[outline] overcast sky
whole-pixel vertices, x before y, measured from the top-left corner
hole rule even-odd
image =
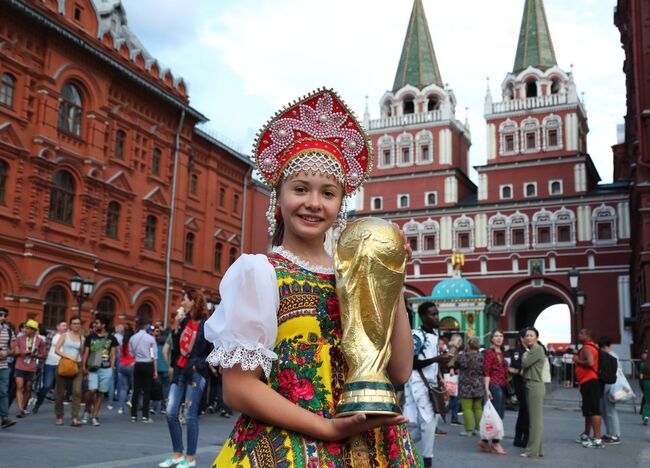
[[[177,75],[183,76],[189,84],[191,104],[211,119],[210,125],[227,142],[248,154],[256,132],[279,107],[320,86],[334,87],[359,116],[363,115],[367,94],[372,118],[378,117],[380,96],[392,86],[413,2],[408,0],[136,0],[123,0],[130,26],[150,52]],[[485,164],[485,128],[483,109],[487,76],[495,100],[500,100],[500,85],[513,64],[523,10],[524,0],[457,0],[453,1],[423,0],[443,80],[453,89],[458,102],[456,117],[464,121],[467,107],[472,134],[471,165]],[[568,72],[573,64],[578,93],[584,92],[590,127],[588,147],[603,181],[612,181],[612,145],[616,143],[616,125],[622,123],[625,110],[625,92],[622,68],[624,58],[618,32],[613,23],[614,0],[545,0],[545,6],[559,66]]]

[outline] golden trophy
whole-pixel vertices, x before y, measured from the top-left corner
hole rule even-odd
[[[369,217],[352,222],[342,232],[337,243],[334,254],[336,281],[336,290],[340,306],[342,330],[342,350],[348,369],[341,399],[338,404],[336,412],[337,417],[359,413],[392,415],[402,414],[386,370],[391,354],[391,338],[396,313],[402,294],[407,256],[403,238],[395,225],[378,218]]]

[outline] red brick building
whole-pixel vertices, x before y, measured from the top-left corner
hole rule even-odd
[[[631,239],[632,255],[631,274],[632,296],[632,312],[628,322],[635,325],[635,338],[637,353],[650,346],[650,213],[648,209],[650,205],[650,37],[650,0],[618,0],[614,21],[620,31],[622,44],[626,57],[623,69],[626,76],[627,102],[627,112],[625,120],[624,142],[614,146],[614,180],[631,181],[631,217],[632,235]]]
[[[126,24],[126,14],[120,2],[35,0],[10,0],[0,3],[0,304],[9,307],[14,323],[31,317],[50,326],[76,312],[76,303],[69,284],[73,275],[94,281],[94,291],[83,307],[82,316],[87,320],[94,311],[107,312],[118,321],[132,321],[137,315],[163,320],[166,308],[176,308],[182,287],[204,288],[209,295],[217,298],[219,279],[230,263],[243,251],[252,251],[254,218],[264,219],[258,208],[266,194],[251,180],[252,161],[196,127],[207,119],[189,104],[186,83],[151,56]]]
[[[393,87],[380,100],[380,119],[364,118],[377,153],[374,171],[356,201],[356,216],[374,215],[387,218],[402,225],[415,252],[407,273],[407,293],[413,296],[429,296],[435,285],[451,275],[451,255],[455,250],[466,254],[463,275],[492,299],[491,313],[498,314],[502,328],[510,330],[533,324],[538,315],[551,304],[567,304],[572,314],[572,330],[583,325],[593,328],[597,335],[610,335],[619,346],[620,356],[629,356],[631,335],[623,320],[630,314],[630,218],[628,181],[603,184],[586,148],[587,112],[579,97],[572,73],[561,68],[557,63],[542,0],[526,0],[513,70],[506,73],[498,102],[488,90],[485,102],[487,138],[487,164],[475,167],[478,173],[478,188],[468,177],[468,151],[472,141],[468,124],[456,120],[454,91],[443,84],[421,0],[415,0]],[[575,268],[579,273],[579,288],[587,299],[583,309],[576,305],[577,292],[570,287],[568,275]]]

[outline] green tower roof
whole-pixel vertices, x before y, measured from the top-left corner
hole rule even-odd
[[[514,65],[514,73],[518,73],[530,66],[543,70],[550,68],[557,65],[555,54],[543,4],[543,0],[526,0],[525,4]]]
[[[426,18],[421,0],[414,0],[414,3],[404,44],[393,87],[393,93],[408,84],[421,89],[431,84],[435,84],[441,87],[443,86]]]

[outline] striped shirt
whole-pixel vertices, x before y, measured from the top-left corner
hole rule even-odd
[[[4,325],[0,325],[0,351],[9,351],[10,347],[10,344],[15,342],[15,334],[11,333],[8,327]],[[8,368],[8,364],[7,357],[0,357],[0,369]]]

